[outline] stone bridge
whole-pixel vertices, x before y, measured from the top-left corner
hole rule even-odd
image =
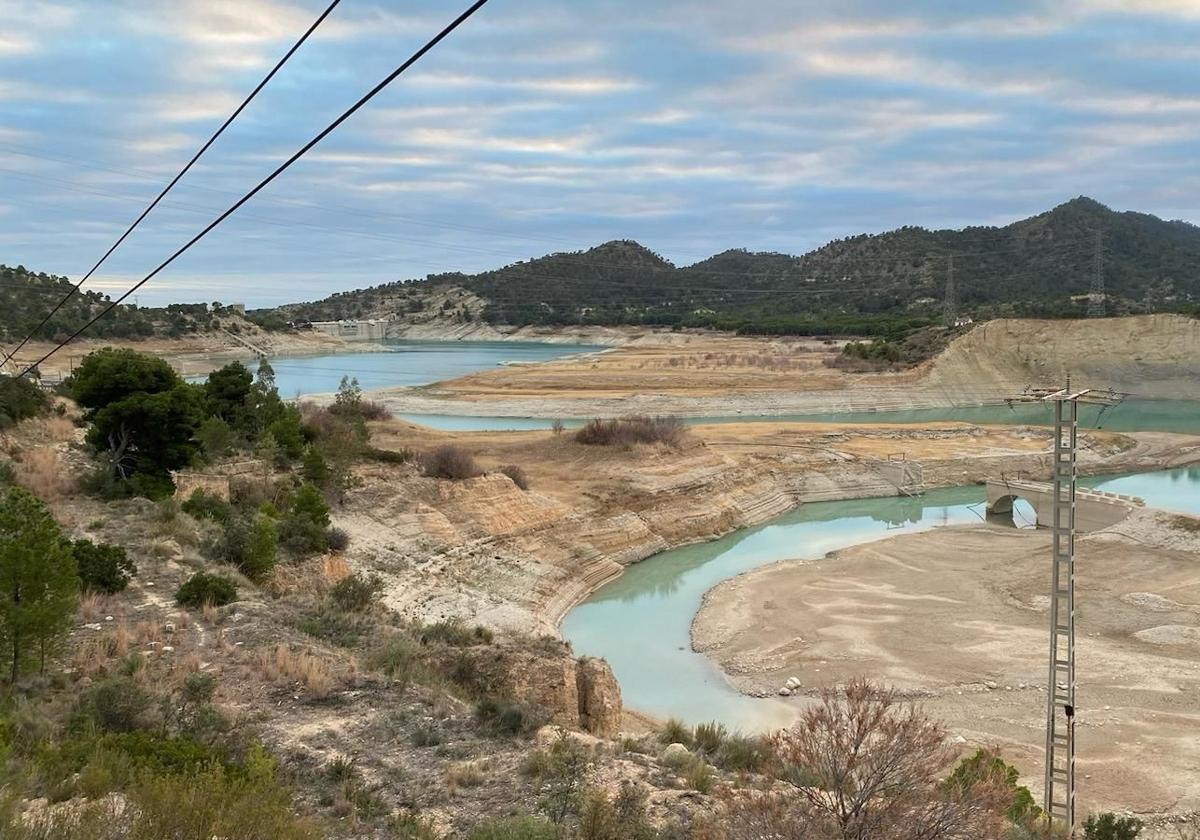
[[[1022,479],[988,479],[987,486],[987,514],[1011,514],[1014,501],[1018,498],[1024,499],[1035,509],[1037,526],[1051,528],[1053,512],[1053,485],[1048,482],[1031,481]],[[1075,526],[1077,532],[1096,531],[1120,522],[1135,508],[1144,506],[1144,501],[1136,497],[1077,487],[1076,500]]]

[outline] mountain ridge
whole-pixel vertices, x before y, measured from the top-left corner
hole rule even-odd
[[[954,314],[976,318],[1084,316],[1098,269],[1104,279],[1106,307],[1111,315],[1166,311],[1193,312],[1200,301],[1200,226],[1135,211],[1116,211],[1093,199],[1081,195],[1041,213],[1004,225],[935,230],[912,226],[836,239],[801,255],[731,248],[689,265],[677,266],[635,240],[612,240],[584,250],[554,253],[475,274],[449,272],[335,295],[320,301],[276,307],[272,312],[290,319],[327,320],[370,317],[467,320],[518,326],[566,324],[700,326],[755,332],[860,332],[892,335],[943,319],[948,276],[954,272]],[[422,301],[435,300],[436,312]]]

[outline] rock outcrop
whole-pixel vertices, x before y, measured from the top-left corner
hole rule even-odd
[[[592,657],[585,657],[579,660],[576,671],[580,728],[600,737],[614,737],[620,732],[622,720],[622,703],[619,685],[611,669],[605,660]]]

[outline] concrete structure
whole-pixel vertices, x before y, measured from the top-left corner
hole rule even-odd
[[[385,319],[379,319],[357,320],[349,320],[327,321],[323,322],[317,321],[311,322],[311,326],[314,330],[349,341],[365,341],[382,340],[386,338],[386,330],[389,322]]]
[[[1052,483],[1015,479],[990,479],[987,483],[987,514],[1010,515],[1016,498],[1023,498],[1034,507],[1038,527],[1053,527],[1053,513],[1054,491]],[[1135,508],[1144,506],[1144,501],[1136,497],[1077,487],[1075,495],[1075,530],[1081,532],[1095,531],[1120,522]]]

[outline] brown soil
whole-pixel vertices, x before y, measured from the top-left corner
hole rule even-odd
[[[790,676],[801,680],[803,696],[789,700],[800,707],[815,690],[862,674],[891,684],[919,699],[928,712],[971,746],[997,744],[1013,759],[1032,788],[1039,790],[1046,698],[1048,534],[983,526],[902,536],[845,550],[815,562],[788,561],[724,582],[708,594],[693,626],[694,648],[714,658],[744,691],[775,693]],[[1199,538],[1185,550],[1163,548],[1102,532],[1078,540],[1078,781],[1083,809],[1131,809],[1142,814],[1200,810],[1200,702],[1200,581]]]

